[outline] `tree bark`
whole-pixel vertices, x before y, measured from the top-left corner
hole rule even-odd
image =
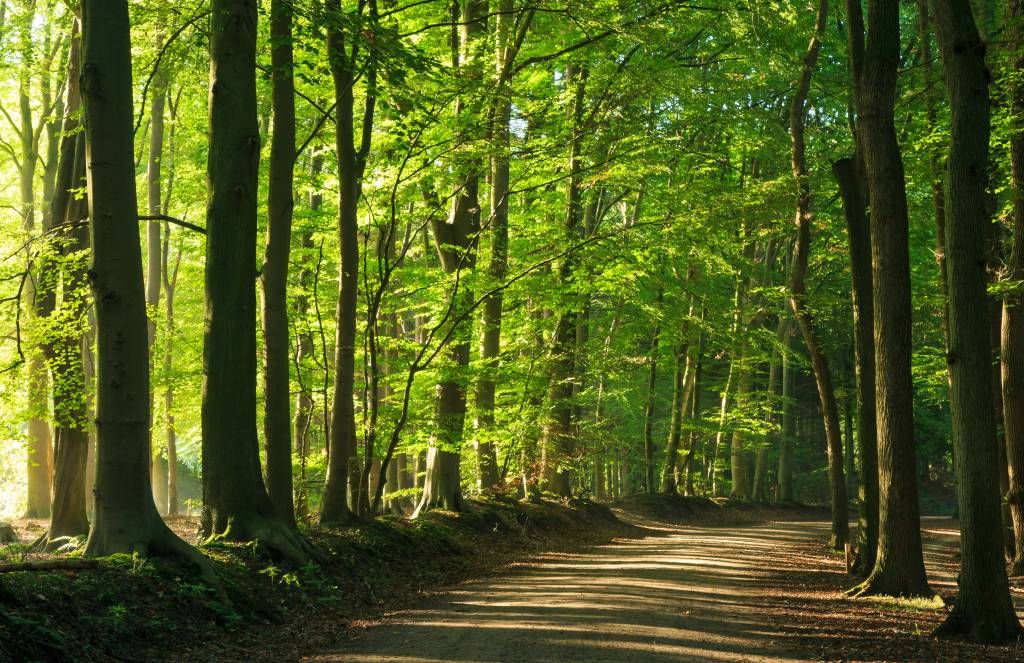
[[[510,129],[512,98],[511,82],[506,74],[510,67],[516,48],[511,32],[514,22],[512,0],[499,0],[495,31],[495,60],[498,82],[495,107],[491,121],[491,129],[494,152],[491,156],[490,225],[491,253],[487,274],[496,286],[504,281],[507,270],[508,256],[509,187],[510,177]],[[488,296],[482,304],[480,354],[483,371],[476,385],[475,403],[477,412],[475,426],[478,473],[478,487],[484,491],[499,481],[497,456],[493,439],[496,375],[500,362],[503,291],[499,290]]]
[[[643,437],[645,464],[645,489],[648,494],[655,495],[657,488],[655,481],[656,474],[655,461],[655,453],[653,437],[653,427],[655,410],[658,355],[659,351],[660,331],[660,318],[655,323],[651,338],[648,362],[648,374],[646,404],[644,414],[644,422]],[[660,316],[663,298],[663,290],[659,287],[656,299],[656,315]]]
[[[51,321],[49,342],[46,346],[46,355],[53,379],[54,447],[55,468],[49,528],[41,543],[51,548],[58,538],[87,535],[89,527],[86,498],[86,466],[88,455],[88,387],[83,362],[81,330],[85,325],[89,305],[87,275],[77,253],[88,249],[88,228],[76,227],[66,236],[54,240],[57,252],[66,258],[57,265],[48,261],[43,268],[49,272],[62,271],[62,294],[60,307],[56,309],[56,278],[47,290],[43,307]],[[44,231],[51,234],[58,223],[75,223],[88,216],[84,201],[72,199],[71,190],[85,184],[85,140],[79,129],[80,98],[78,81],[81,65],[80,23],[76,16],[73,22],[67,69],[68,90],[53,191],[48,213],[44,215]]]
[[[868,0],[869,39],[864,40],[864,26],[859,0],[847,0],[848,30],[861,146],[864,152],[870,205],[876,384],[876,406],[880,487],[879,542],[875,567],[856,592],[904,596],[932,596],[924,569],[921,541],[914,440],[911,358],[912,353],[908,215],[903,165],[894,122],[896,80],[900,57],[899,3],[895,0]]]
[[[264,338],[264,439],[266,458],[266,483],[268,495],[277,513],[290,527],[295,527],[295,512],[293,499],[290,394],[290,352],[287,298],[287,285],[294,201],[292,185],[295,156],[295,115],[292,34],[292,4],[284,0],[273,0],[270,7],[270,26],[273,118],[268,183],[268,224],[263,266],[261,270],[262,302],[262,322]]]
[[[361,126],[360,144],[355,143],[354,88],[357,74],[353,58],[346,49],[341,1],[333,0],[329,6],[330,17],[327,38],[328,53],[334,85],[336,108],[336,151],[339,168],[338,233],[340,250],[333,387],[327,484],[321,508],[321,522],[344,524],[356,517],[348,501],[350,484],[354,494],[358,494],[360,475],[357,456],[357,435],[354,400],[355,390],[355,374],[356,320],[358,305],[359,250],[358,204],[361,193],[361,183],[370,147],[374,111],[375,95],[372,89],[367,92]],[[368,64],[367,79],[371,85],[375,79],[375,67],[372,61]],[[371,0],[371,8],[377,5]]]
[[[866,575],[874,568],[878,543],[879,486],[878,481],[878,453],[876,429],[872,275],[871,270],[871,239],[866,207],[867,196],[855,160],[847,158],[833,163],[833,171],[843,202],[848,234],[852,285],[851,290],[854,330],[857,424],[857,448],[860,465],[858,492],[859,511],[857,552],[854,568],[855,573]]]
[[[462,503],[460,462],[463,442],[466,410],[466,371],[469,364],[471,331],[466,321],[454,332],[446,350],[448,366],[444,367],[436,392],[434,428],[427,457],[424,491],[412,517],[434,508],[461,511]],[[480,228],[479,174],[482,167],[478,157],[457,158],[458,185],[447,222],[432,222],[435,245],[443,270],[456,278],[450,296],[451,318],[456,319],[473,300],[465,282],[465,275],[475,267],[475,246]],[[476,53],[477,43],[486,29],[487,4],[481,0],[465,0],[460,7],[461,35],[452,45],[453,69],[468,81],[478,81],[482,75],[482,61]],[[479,105],[459,97],[454,114],[480,118]],[[453,13],[458,7],[453,3]]]
[[[162,521],[152,499],[149,470],[149,371],[145,298],[134,172],[131,47],[127,1],[82,0],[83,65],[81,79],[86,148],[87,180],[92,256],[89,278],[93,290],[97,328],[97,383],[96,414],[97,442],[95,512],[84,555],[94,557],[120,553],[146,555],[167,554],[185,558],[200,567],[208,581],[217,583],[208,559],[172,533]]]
[[[573,473],[571,465],[576,452],[576,435],[573,429],[573,411],[572,407],[576,321],[577,312],[573,304],[557,314],[554,338],[548,357],[549,378],[545,420],[541,443],[544,483],[551,492],[561,497],[571,497]],[[564,229],[564,241],[571,243],[578,241],[581,230],[582,203],[581,148],[582,137],[581,127],[588,74],[586,69],[573,65],[566,72],[567,88],[572,94],[569,110],[571,137],[569,141],[568,180]],[[568,254],[560,261],[558,281],[564,289],[570,287],[578,258]]]
[[[1024,575],[1024,294],[1018,286],[1004,297],[1001,337],[1001,369],[1004,406],[1004,426],[1009,474],[1009,490],[1007,498],[1013,522],[1015,553],[1009,574],[1016,576]],[[1009,261],[1007,279],[1016,283],[1024,282],[1024,134],[1018,120],[1012,127],[1010,138],[1010,160],[1013,189],[1014,221],[1013,245]],[[1013,29],[1011,38],[1016,49],[1012,64],[1017,76],[1024,72],[1024,57],[1019,50],[1024,44],[1024,0],[1011,0],[1009,7]],[[1024,117],[1024,84],[1017,80],[1010,88],[1013,117]]]
[[[167,78],[164,69],[160,68],[155,74],[150,109],[150,135],[147,165],[147,200],[148,214],[153,216],[162,214],[161,191],[162,182],[161,173],[165,128],[164,118],[167,94]],[[152,218],[147,223],[147,238],[145,291],[147,312],[147,341],[151,372],[154,367],[154,350],[157,332],[156,318],[161,289],[161,261],[162,255],[161,222]],[[160,453],[153,443],[151,434],[150,447],[155,456],[151,465],[152,476],[151,481],[158,510],[162,513],[166,513],[166,476],[161,470]],[[151,414],[155,412],[153,392],[149,393]]]
[[[793,409],[793,370],[791,357],[793,340],[792,330],[787,325],[782,334],[783,348],[781,360],[782,403],[780,445],[778,463],[778,488],[775,500],[780,503],[794,502],[796,498],[793,483],[793,442],[795,438],[795,425]]]
[[[204,509],[201,533],[208,540],[256,540],[299,566],[308,562],[312,550],[272,505],[261,476],[257,427],[256,259],[258,170],[260,145],[255,86],[257,7],[249,0],[213,0],[211,18],[211,48],[208,163],[207,252],[205,276],[206,303],[202,413],[202,459]]]
[[[943,68],[951,109],[952,138],[947,167],[946,225],[950,344],[947,360],[950,373],[953,438],[960,485],[958,496],[961,530],[961,567],[957,601],[938,634],[962,634],[982,642],[1014,641],[1022,633],[1010,595],[1003,555],[999,486],[991,480],[999,465],[993,399],[990,337],[984,238],[991,221],[985,209],[990,130],[989,73],[985,63],[985,47],[979,35],[968,0],[933,0],[936,32],[943,59]]]
[[[805,280],[810,249],[812,216],[810,183],[806,163],[806,152],[804,132],[805,108],[811,81],[821,47],[821,37],[824,32],[828,9],[827,0],[819,0],[815,29],[803,61],[803,66],[792,102],[790,113],[790,128],[792,144],[792,171],[797,183],[797,206],[796,213],[797,239],[792,262],[790,278],[790,305],[801,332],[810,357],[820,402],[826,436],[829,478],[831,491],[832,528],[830,547],[841,550],[848,539],[848,509],[843,464],[842,441],[830,366],[815,334],[813,316],[807,303]]]

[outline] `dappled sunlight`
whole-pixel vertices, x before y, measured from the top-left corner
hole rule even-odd
[[[770,525],[732,529],[680,527],[654,537],[599,546],[579,554],[544,554],[516,567],[508,578],[468,584],[370,629],[339,650],[310,660],[331,661],[423,661],[442,660],[479,663],[491,661],[621,661],[637,655],[646,661],[714,660],[784,661],[801,659],[789,655],[765,615],[777,599],[760,591],[777,567],[771,556],[783,542],[802,541],[827,529],[827,524],[777,523]]]

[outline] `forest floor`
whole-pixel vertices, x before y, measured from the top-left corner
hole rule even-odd
[[[999,647],[936,639],[929,634],[944,618],[947,609],[934,604],[847,598],[842,591],[851,585],[844,559],[825,548],[830,526],[825,522],[781,520],[767,524],[750,524],[750,518],[728,518],[744,511],[722,511],[733,526],[686,525],[649,519],[651,511],[670,512],[678,508],[646,508],[648,519],[625,516],[648,530],[648,536],[617,541],[574,553],[545,553],[515,567],[506,576],[469,583],[352,632],[348,643],[306,655],[302,660],[405,663],[551,661],[611,662],[864,660],[869,661],[1024,661],[1024,644]],[[933,587],[948,600],[955,595],[957,524],[950,519],[926,518],[923,523],[928,568]],[[1014,591],[1019,613],[1024,618],[1024,593],[1019,586]]]
[[[0,660],[35,661],[360,661],[419,662],[608,661],[989,660],[1024,660],[1024,647],[983,647],[963,642],[937,641],[929,635],[946,611],[929,605],[846,598],[842,591],[851,584],[842,557],[827,550],[827,510],[796,505],[779,508],[733,502],[638,496],[609,509],[589,502],[526,504],[500,499],[471,503],[468,514],[433,513],[415,522],[390,517],[345,530],[318,530],[310,534],[332,559],[327,568],[283,569],[248,545],[209,547],[234,603],[224,606],[181,564],[134,558],[104,560],[98,569],[0,573]],[[934,587],[949,599],[955,592],[957,525],[949,519],[927,518],[923,521],[927,560]],[[0,562],[36,557],[0,547]],[[182,535],[194,537],[192,519],[171,522]],[[25,541],[42,523],[16,521]],[[1019,609],[1024,607],[1024,588],[1014,589]]]

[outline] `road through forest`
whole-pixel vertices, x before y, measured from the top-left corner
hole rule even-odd
[[[516,661],[658,662],[665,661],[790,661],[829,658],[837,653],[828,642],[837,637],[848,655],[878,660],[928,659],[928,637],[919,632],[941,617],[941,611],[888,611],[881,603],[847,600],[835,589],[845,584],[842,561],[822,550],[829,524],[814,522],[780,522],[771,524],[722,527],[690,527],[659,525],[656,535],[607,544],[574,554],[544,554],[500,577],[468,583],[363,629],[342,646],[304,658],[309,661],[505,663]],[[926,518],[923,524],[933,586],[944,593],[952,593],[957,535],[953,521]],[[889,649],[875,650],[874,635]],[[991,651],[985,657],[1001,658],[1003,651]],[[893,643],[894,628],[905,642]]]

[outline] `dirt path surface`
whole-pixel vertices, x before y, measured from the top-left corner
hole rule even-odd
[[[942,610],[912,610],[905,606],[845,598],[841,591],[850,584],[841,559],[823,549],[829,524],[816,522],[781,522],[763,525],[723,527],[657,526],[656,535],[604,545],[579,554],[545,554],[499,578],[473,582],[355,632],[351,640],[333,650],[306,657],[306,661],[461,663],[586,661],[591,662],[877,660],[1020,660],[1024,650],[1018,646],[984,647],[962,642],[935,641],[929,630],[943,618]],[[954,521],[927,519],[922,523],[932,585],[947,597],[955,591],[957,533]],[[1015,592],[1019,610],[1024,607],[1021,592]]]
[[[792,661],[804,658],[777,632],[768,613],[771,598],[765,590],[772,579],[772,561],[781,547],[808,540],[819,533],[821,525],[809,523],[782,523],[762,526],[729,528],[661,527],[657,535],[596,547],[584,553],[564,555],[547,554],[518,567],[505,577],[470,583],[366,629],[343,647],[304,659],[312,661],[468,662],[557,661]]]

